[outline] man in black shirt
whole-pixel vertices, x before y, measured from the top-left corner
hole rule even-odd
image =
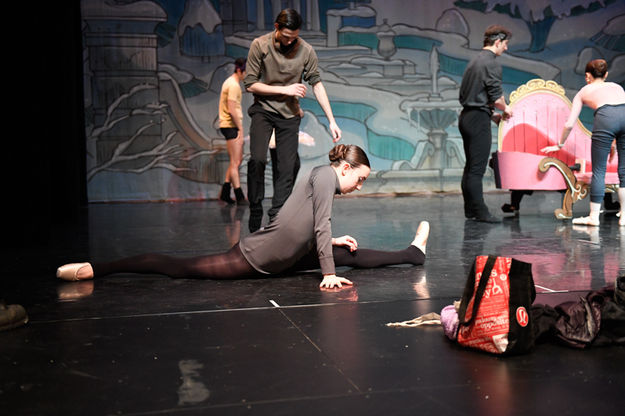
[[[492,25],[487,28],[484,35],[484,46],[477,56],[472,59],[464,72],[460,90],[459,99],[463,109],[459,118],[459,129],[462,136],[466,160],[461,184],[464,201],[465,218],[479,221],[492,223],[502,221],[491,215],[484,201],[482,180],[487,166],[492,140],[490,121],[497,123],[503,118],[505,120],[512,116],[512,109],[507,105],[503,95],[502,80],[502,67],[495,59],[506,51],[511,33],[505,27],[498,25]],[[495,113],[494,108],[501,110],[503,114]]]

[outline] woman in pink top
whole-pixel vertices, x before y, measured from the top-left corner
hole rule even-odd
[[[541,150],[546,153],[557,151],[562,148],[580,113],[583,105],[587,106],[595,110],[591,150],[592,175],[590,197],[590,216],[572,219],[574,224],[597,226],[600,224],[599,217],[602,199],[605,193],[605,177],[607,162],[613,142],[616,141],[618,164],[620,213],[619,226],[625,226],[625,92],[619,84],[605,81],[608,75],[606,60],[598,59],[587,63],[585,71],[585,78],[587,85],[580,89],[573,100],[570,116],[566,122],[558,145],[545,147]]]

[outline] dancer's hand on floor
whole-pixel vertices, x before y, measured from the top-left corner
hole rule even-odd
[[[348,235],[345,235],[340,237],[332,239],[332,245],[337,246],[344,246],[348,248],[351,252],[357,250],[358,246],[356,239]]]
[[[345,278],[337,276],[334,274],[330,275],[325,275],[320,285],[320,289],[329,288],[342,288],[342,284],[349,285],[354,284],[349,280]]]

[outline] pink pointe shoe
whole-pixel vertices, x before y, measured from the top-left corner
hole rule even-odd
[[[58,268],[56,274],[57,278],[68,281],[74,281],[92,279],[94,276],[93,270],[91,264],[87,262],[82,263],[73,263],[64,265]]]

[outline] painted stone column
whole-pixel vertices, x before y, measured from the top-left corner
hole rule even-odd
[[[222,29],[225,37],[237,32],[243,32],[248,30],[248,23],[247,0],[220,0],[220,14],[222,21]]]
[[[265,25],[264,4],[264,0],[257,0],[256,3],[256,11],[257,9],[256,18],[256,28],[261,30],[265,30]]]
[[[88,69],[91,76],[91,94],[94,126],[99,127],[113,120],[126,117],[133,111],[159,102],[157,67],[157,36],[153,33],[157,24],[166,21],[166,14],[159,6],[151,2],[143,2],[112,6],[106,1],[83,1],[81,5],[83,18],[86,24],[85,45],[88,50]],[[113,129],[100,135],[96,143],[97,148],[88,150],[95,161],[110,159],[111,155],[117,144],[136,133],[137,124],[150,124],[150,115],[133,116],[133,123],[118,122]],[[143,133],[143,137],[160,140],[161,132],[159,123],[155,124]],[[135,94],[127,95],[138,85],[146,86]],[[139,121],[137,117],[146,119]]]
[[[319,32],[321,29],[320,25],[319,8],[318,0],[306,0],[306,30],[311,31]]]

